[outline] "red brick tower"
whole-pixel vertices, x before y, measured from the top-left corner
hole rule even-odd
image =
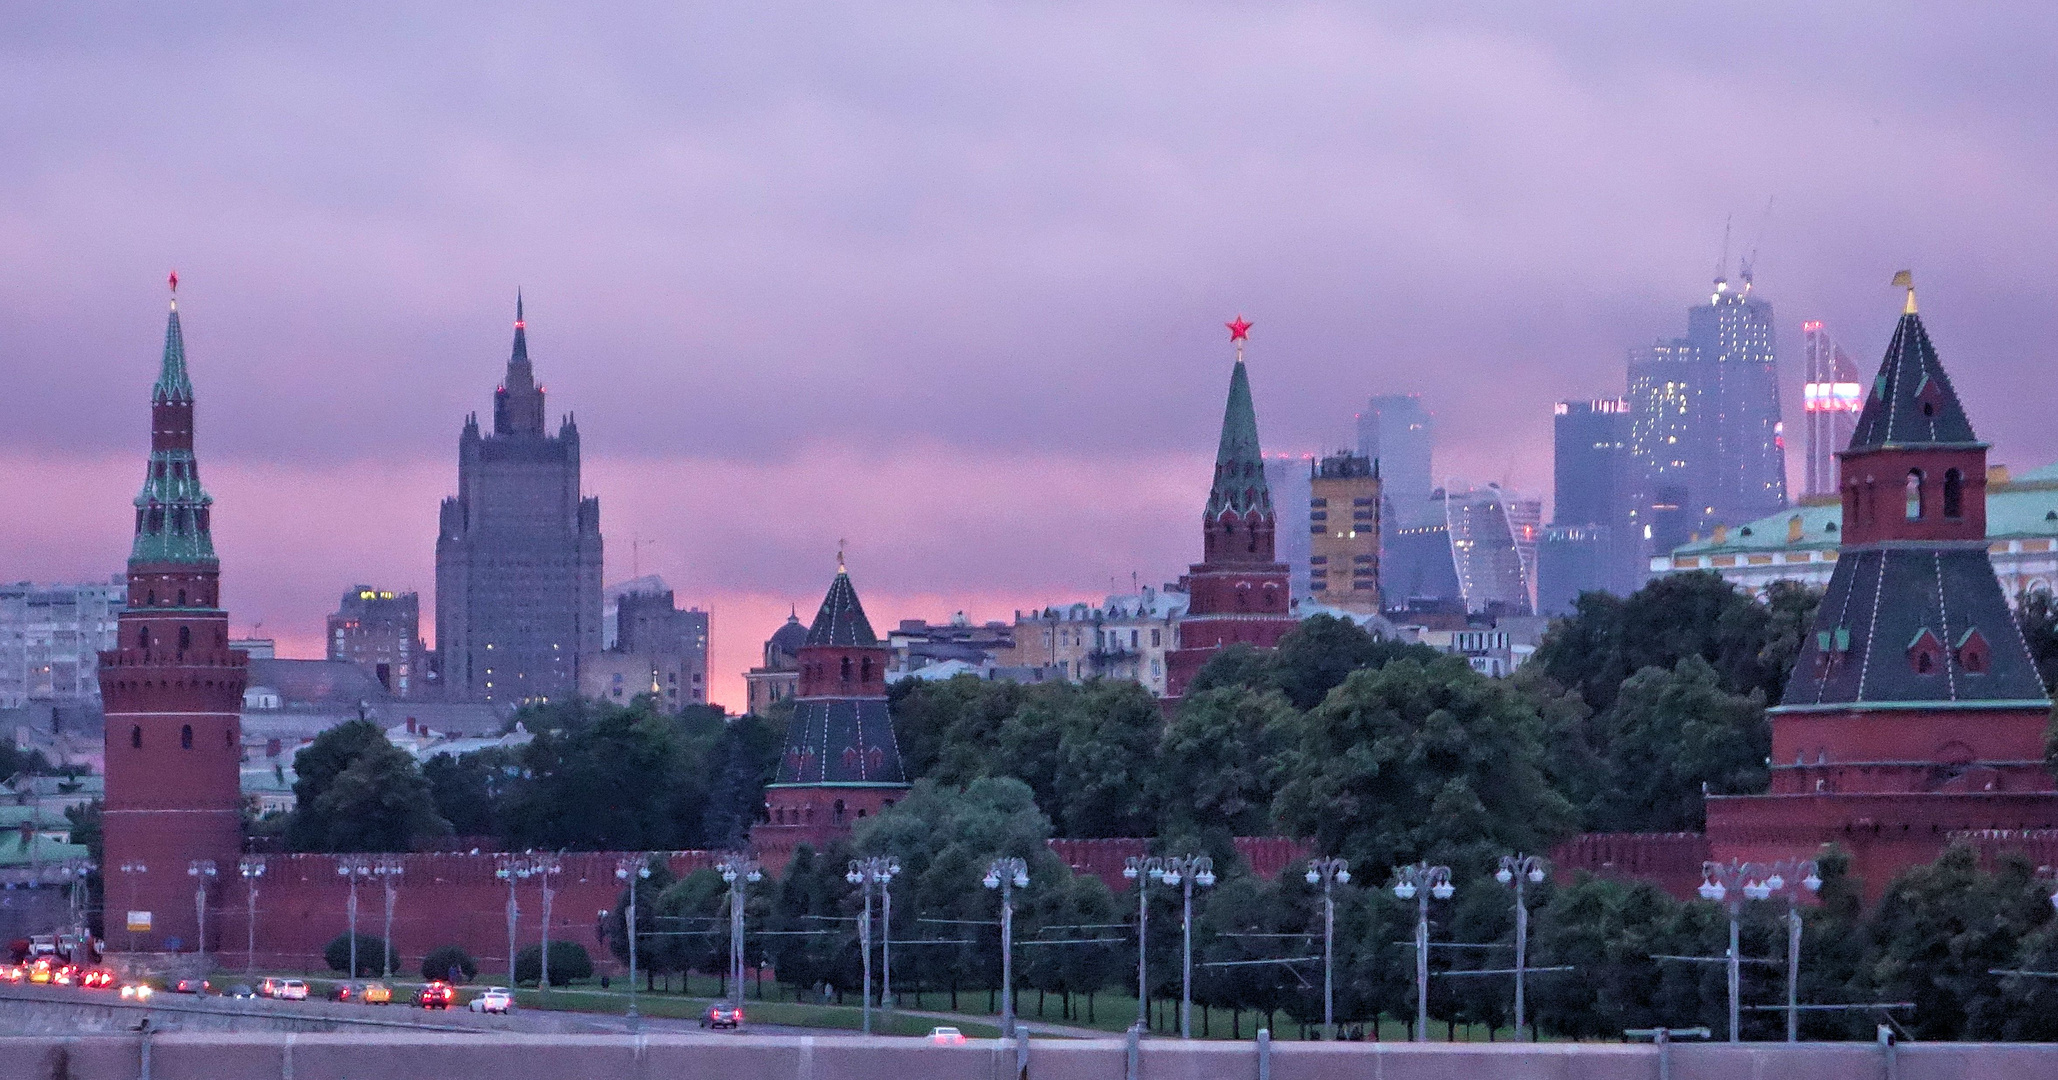
[[[180,318],[173,298],[160,373],[153,390],[151,450],[144,486],[135,500],[135,536],[128,564],[127,608],[120,617],[117,648],[100,654],[99,680],[105,708],[106,790],[103,875],[106,884],[108,941],[113,948],[140,951],[190,951],[199,944],[195,887],[209,888],[211,910],[224,876],[233,876],[241,847],[239,711],[246,680],[247,654],[228,648],[228,617],[219,605],[219,569],[211,538],[211,500],[198,479],[193,437],[194,398],[185,363]],[[210,917],[210,950],[222,936]],[[192,873],[211,860],[216,876]]]
[[[888,707],[885,675],[890,653],[871,628],[839,555],[838,572],[798,653],[799,684],[777,780],[766,789],[767,822],[752,829],[751,844],[768,868],[782,870],[798,845],[805,843],[820,851],[850,833],[857,821],[892,805],[908,789]]]
[[[1710,798],[1707,836],[1717,858],[1807,856],[1831,841],[1846,847],[1875,897],[1897,871],[1935,858],[1954,832],[2058,827],[2058,795],[2042,761],[2051,704],[1990,562],[1985,534],[1986,444],[1978,441],[1917,314],[1913,289],[1847,450],[1839,453],[1844,532],[1835,570],[1780,705],[1773,710],[1772,788],[1767,795]]]
[[[1296,623],[1289,613],[1289,567],[1275,560],[1275,517],[1265,476],[1253,401],[1242,350],[1250,324],[1240,318],[1228,325],[1236,351],[1211,491],[1203,516],[1204,562],[1192,565],[1183,580],[1190,593],[1188,611],[1178,628],[1178,648],[1168,654],[1167,700],[1180,698],[1193,676],[1213,654],[1228,645],[1238,643],[1272,649]]]

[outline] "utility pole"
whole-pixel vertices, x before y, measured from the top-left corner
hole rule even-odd
[[[383,885],[385,908],[382,977],[389,980],[393,977],[393,960],[395,949],[393,938],[393,920],[398,881],[404,872],[404,864],[397,857],[381,857],[372,868],[373,874],[379,877]]]
[[[1189,855],[1166,858],[1160,879],[1164,884],[1181,888],[1183,900],[1182,917],[1182,993],[1180,1011],[1180,1035],[1182,1039],[1191,1039],[1192,915],[1193,893],[1194,886],[1211,887],[1216,881],[1211,857],[1204,855]]]
[[[629,999],[627,1018],[633,1031],[640,1019],[637,1006],[637,933],[636,929],[637,897],[640,882],[651,876],[647,855],[639,855],[618,858],[615,874],[618,879],[627,883],[628,893],[625,915],[629,973]]]
[[[516,856],[503,855],[496,858],[495,876],[507,884],[509,891],[506,909],[508,936],[508,985],[512,994],[518,985],[517,980],[516,949],[519,908],[517,894],[517,885],[531,874],[529,860]]]
[[[246,881],[247,891],[246,911],[248,924],[247,973],[254,977],[254,960],[256,905],[259,890],[258,883],[266,871],[266,860],[260,856],[247,856],[240,859],[238,865],[239,875]]]
[[[542,913],[542,931],[539,961],[539,1002],[549,988],[549,964],[548,953],[551,910],[554,893],[552,878],[561,872],[561,861],[557,855],[547,854],[534,857],[531,866],[531,872],[540,878]]]
[[[1526,953],[1529,914],[1526,906],[1525,883],[1541,884],[1547,877],[1545,862],[1539,857],[1518,853],[1511,856],[1502,856],[1495,878],[1504,885],[1512,884],[1515,892],[1515,911],[1516,917],[1514,1015],[1517,1039],[1526,1025],[1525,981],[1527,972]]]
[[[1143,857],[1131,856],[1125,859],[1124,878],[1137,883],[1138,921],[1138,1008],[1137,1031],[1148,1032],[1147,924],[1148,908],[1147,881],[1162,877],[1166,860],[1155,856]]]
[[[195,879],[196,885],[195,897],[197,913],[198,931],[196,943],[196,956],[204,959],[206,951],[206,913],[208,888],[218,874],[217,863],[212,859],[189,860],[189,875]]]
[[[897,858],[890,856],[872,856],[862,859],[852,859],[849,864],[846,879],[850,884],[860,886],[863,892],[864,912],[860,928],[861,959],[863,967],[862,993],[863,997],[862,1032],[869,1035],[872,1030],[871,1014],[872,1008],[871,967],[872,895],[875,888],[883,890],[900,869]],[[889,938],[891,933],[889,926],[886,933]]]
[[[346,978],[355,979],[359,975],[357,920],[358,909],[357,888],[359,881],[371,876],[372,870],[369,862],[361,856],[346,856],[338,858],[336,866],[338,875],[346,878],[349,890],[347,909],[349,933],[349,972]]]
[[[761,865],[746,853],[733,853],[721,857],[716,867],[730,891],[729,897],[731,932],[729,967],[732,999],[739,1007],[743,1001],[745,908],[745,887],[762,879]],[[888,932],[890,938],[890,914]]]

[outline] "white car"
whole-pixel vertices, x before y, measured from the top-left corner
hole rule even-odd
[[[938,1045],[963,1045],[968,1041],[959,1028],[952,1026],[939,1026],[933,1028],[929,1036],[930,1041]]]
[[[308,996],[308,986],[303,980],[293,979],[279,980],[276,985],[274,993],[277,998],[285,1000],[306,1000]]]
[[[472,1012],[506,1014],[516,1007],[512,994],[507,987],[489,986],[480,991],[467,1005]]]

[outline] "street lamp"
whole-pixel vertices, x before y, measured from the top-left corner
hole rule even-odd
[[[983,882],[986,888],[1000,890],[1002,902],[1001,932],[1003,957],[1002,1018],[1002,1038],[1013,1038],[1015,1034],[1014,1005],[1012,979],[1012,917],[1013,913],[1012,890],[1029,886],[1026,861],[1015,856],[993,859]]]
[[[1518,1040],[1525,1024],[1526,1014],[1525,979],[1527,971],[1526,956],[1528,921],[1525,893],[1525,884],[1540,884],[1546,880],[1547,872],[1544,859],[1518,853],[1511,856],[1501,856],[1495,878],[1504,885],[1512,884],[1515,894],[1516,934],[1515,949],[1515,998],[1514,1011],[1516,1036]]]
[[[731,930],[730,953],[730,974],[733,999],[739,1006],[743,1001],[745,886],[762,880],[761,865],[746,853],[724,855],[717,863],[717,869],[730,888],[730,914]],[[890,939],[890,906],[888,934]]]
[[[137,900],[138,878],[148,870],[147,865],[139,859],[122,862],[119,868],[128,882],[130,899],[129,908],[129,916],[125,921],[130,942],[130,953],[135,952],[137,947],[135,924],[133,916]]]
[[[348,856],[337,859],[337,874],[346,878],[349,889],[347,908],[349,936],[349,971],[346,978],[355,979],[359,973],[358,956],[357,914],[358,910],[357,886],[360,881],[369,878],[372,874],[371,864],[361,856]]]
[[[238,868],[239,875],[246,881],[247,899],[246,908],[248,927],[247,957],[246,964],[249,974],[254,975],[255,920],[259,879],[265,874],[266,862],[261,856],[246,856],[239,859]]]
[[[1211,857],[1204,855],[1166,857],[1159,880],[1167,885],[1181,888],[1183,899],[1182,997],[1180,1011],[1180,1033],[1183,1040],[1191,1037],[1192,903],[1194,886],[1211,887],[1216,881]]]
[[[1417,988],[1417,1016],[1413,1041],[1426,1042],[1428,1017],[1427,1000],[1428,978],[1428,907],[1429,899],[1448,900],[1454,893],[1449,866],[1420,863],[1394,868],[1393,893],[1402,900],[1418,900],[1418,914],[1415,937]]]
[[[188,875],[195,879],[195,898],[198,922],[198,932],[196,940],[196,956],[204,959],[206,940],[206,914],[207,892],[210,884],[218,875],[217,863],[212,859],[189,860]]]
[[[1310,860],[1306,878],[1309,884],[1322,885],[1324,908],[1324,968],[1323,1013],[1324,1038],[1333,1041],[1335,1037],[1333,1009],[1333,948],[1334,918],[1333,885],[1349,883],[1348,861],[1341,858],[1316,858]]]
[[[862,979],[862,1032],[871,1033],[871,1014],[872,1004],[871,973],[872,895],[875,887],[884,895],[888,917],[887,936],[890,943],[890,894],[888,888],[891,878],[901,872],[897,858],[890,856],[872,856],[849,861],[846,879],[850,884],[860,886],[863,894],[864,912],[859,932],[863,970]],[[887,992],[890,993],[890,977],[887,981]]]
[[[97,867],[88,858],[70,858],[62,861],[57,868],[60,876],[66,880],[69,911],[75,931],[72,961],[83,965],[87,963],[90,950],[91,938],[86,895],[87,877]]]
[[[393,975],[392,965],[395,949],[393,939],[393,916],[398,882],[404,872],[404,865],[397,857],[382,857],[372,866],[372,873],[380,879],[383,886],[385,905],[384,936],[382,967],[383,977],[390,980]]]
[[[1729,922],[1727,969],[1729,1017],[1729,1042],[1740,1041],[1740,914],[1743,900],[1765,900],[1778,893],[1788,900],[1788,962],[1787,1041],[1798,1041],[1798,986],[1801,921],[1798,908],[1801,893],[1795,887],[1813,895],[1823,884],[1813,860],[1781,860],[1767,863],[1704,862],[1704,881],[1697,891],[1705,899],[1726,905]]]
[[[554,891],[552,879],[561,872],[561,861],[558,856],[551,854],[534,856],[530,867],[531,873],[540,879],[542,914],[542,928],[539,961],[539,1001],[549,988],[548,969],[548,955],[550,918]]]
[[[1148,896],[1144,887],[1148,880],[1161,877],[1164,867],[1164,859],[1154,856],[1130,856],[1125,859],[1124,878],[1137,883],[1138,919],[1138,1016],[1136,1028],[1139,1032],[1148,1031],[1147,930]]]
[[[516,887],[531,874],[531,864],[527,858],[503,855],[496,858],[495,877],[506,883],[509,890],[506,912],[508,933],[509,986],[511,991],[518,986],[516,978],[516,947],[519,907]]]
[[[627,1017],[633,1027],[639,1016],[637,1008],[637,947],[636,924],[638,883],[652,876],[647,856],[637,855],[618,858],[615,876],[628,884],[628,898],[626,910],[626,923],[629,970],[629,1001]]]

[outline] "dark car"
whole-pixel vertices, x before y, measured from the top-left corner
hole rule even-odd
[[[439,980],[428,983],[416,992],[414,1002],[417,1006],[427,1009],[449,1009],[454,1002],[454,991],[450,984]]]
[[[206,980],[189,977],[177,980],[173,987],[174,993],[203,995],[211,991],[211,986]]]
[[[229,987],[225,993],[229,998],[253,998],[257,996],[256,992],[250,985],[238,983]]]
[[[709,1006],[701,1018],[701,1026],[713,1029],[729,1028],[738,1029],[744,1021],[744,1011],[740,1005],[726,1002],[719,1002]]]

